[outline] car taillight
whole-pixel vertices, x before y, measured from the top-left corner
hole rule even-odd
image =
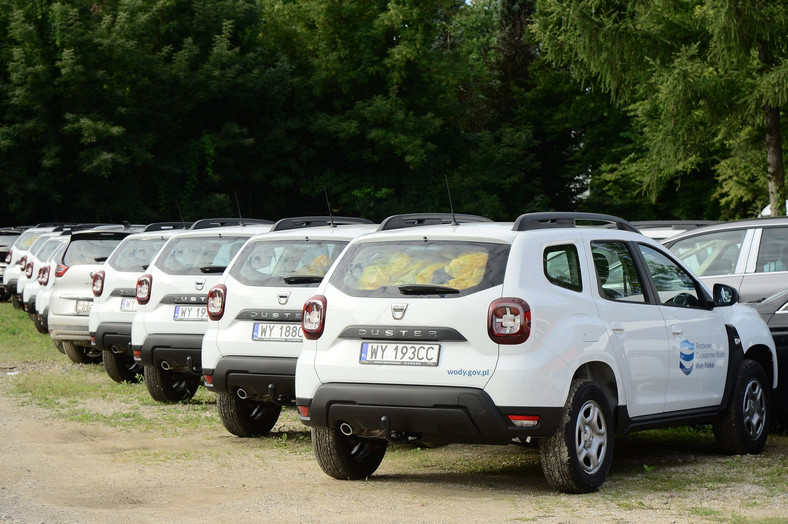
[[[27,256],[23,256],[19,261],[18,264],[20,269],[23,270],[25,269],[26,264],[27,260]]]
[[[307,300],[303,306],[302,315],[302,324],[303,334],[306,339],[313,340],[319,339],[324,330],[326,313],[326,298],[321,295],[316,295]]]
[[[37,281],[42,286],[47,286],[49,278],[50,270],[49,266],[43,266],[39,271]]]
[[[524,300],[517,298],[503,298],[492,301],[488,313],[488,334],[492,341],[501,344],[519,344],[525,342],[530,335],[531,321],[530,306]]]
[[[223,315],[227,296],[227,290],[226,286],[222,284],[218,284],[209,290],[208,295],[206,309],[208,318],[211,320],[217,321],[221,319]]]
[[[58,277],[62,277],[66,272],[69,268],[70,267],[60,263],[58,263],[55,268],[55,276]]]
[[[151,294],[152,282],[152,275],[146,274],[139,277],[136,285],[136,289],[135,293],[138,304],[147,304],[150,299]]]
[[[93,275],[92,284],[92,291],[95,297],[99,297],[102,295],[104,284],[105,273],[103,270],[97,272]]]
[[[33,274],[33,265],[32,261],[26,264],[25,269],[25,276],[29,279],[31,279]]]
[[[6,253],[5,262],[6,264],[10,264],[11,263],[12,255],[12,250],[9,250],[7,254]]]

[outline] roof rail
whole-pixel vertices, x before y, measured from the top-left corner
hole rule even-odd
[[[189,229],[193,230],[198,229],[214,228],[215,227],[250,225],[261,224],[273,224],[273,221],[262,219],[253,219],[232,217],[234,218],[222,218],[202,219],[195,221]]]
[[[535,213],[526,213],[519,216],[513,224],[512,230],[517,231],[522,231],[547,228],[558,228],[575,227],[585,225],[593,225],[605,227],[615,227],[616,229],[629,231],[639,233],[637,229],[624,219],[610,215],[594,213],[574,212],[539,212]],[[590,224],[581,224],[583,222]]]
[[[146,232],[157,231],[162,231],[180,229],[187,229],[191,227],[193,223],[191,222],[157,222],[153,223],[150,223],[142,230]]]
[[[379,226],[378,231],[388,230],[412,227],[428,225],[460,223],[477,222],[493,222],[488,218],[476,215],[464,214],[440,213],[411,213],[409,214],[403,214],[393,215],[383,220]]]
[[[336,217],[326,216],[303,216],[299,217],[291,217],[281,219],[275,223],[270,232],[309,227],[359,224],[373,224],[372,220],[354,217],[346,217],[340,216]]]

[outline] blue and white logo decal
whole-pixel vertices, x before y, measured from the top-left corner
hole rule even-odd
[[[687,340],[683,340],[680,345],[680,359],[679,363],[681,371],[687,376],[691,373],[694,366],[695,350],[695,345]]]

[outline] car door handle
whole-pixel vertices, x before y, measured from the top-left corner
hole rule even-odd
[[[675,325],[671,326],[671,331],[673,335],[681,335],[683,332],[680,326],[678,325]]]
[[[614,333],[622,333],[624,332],[624,328],[621,324],[616,322],[612,322],[611,324],[611,328]]]

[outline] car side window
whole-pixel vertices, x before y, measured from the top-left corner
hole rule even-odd
[[[632,256],[625,242],[591,242],[593,260],[596,271],[600,295],[607,299],[619,301],[642,303],[646,302],[646,297]]]
[[[734,274],[736,265],[746,233],[745,229],[715,232],[684,238],[672,244],[669,249],[698,276],[720,275]]]
[[[574,291],[582,291],[582,283],[578,252],[576,246],[569,244],[567,245],[551,246],[545,249],[543,256],[543,263],[544,273],[546,277],[552,284]]]
[[[703,303],[695,280],[681,267],[665,255],[652,247],[640,244],[639,248],[644,258],[657,291],[659,302],[664,305],[682,307],[703,307]]]
[[[788,228],[771,227],[763,229],[756,265],[756,273],[784,271],[788,270]]]

